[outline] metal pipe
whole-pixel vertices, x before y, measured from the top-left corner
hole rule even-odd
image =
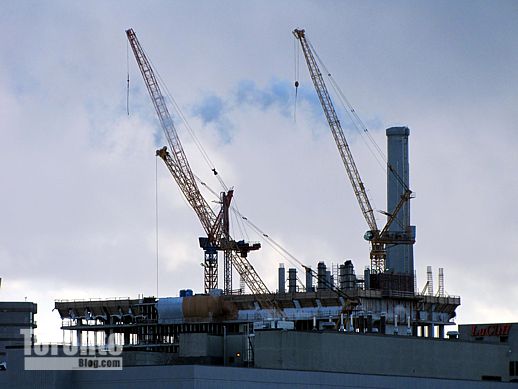
[[[226,326],[223,326],[223,364],[225,367],[227,363],[226,352],[227,335]]]

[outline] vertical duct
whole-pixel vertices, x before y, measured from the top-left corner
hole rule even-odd
[[[387,212],[391,213],[398,204],[405,190],[404,184],[409,188],[409,168],[408,145],[408,137],[411,131],[406,127],[394,127],[386,129],[387,141],[387,149],[389,169],[387,169]],[[413,244],[398,244],[387,247],[386,269],[395,274],[406,274],[412,276],[414,275]],[[407,201],[400,210],[396,218],[389,228],[389,236],[404,236],[410,240],[415,240],[415,226],[410,226],[410,203]]]
[[[368,267],[367,266],[364,270],[364,289],[366,290],[370,289],[370,268]]]
[[[291,293],[295,293],[297,288],[296,282],[297,280],[297,271],[295,268],[292,268],[288,269],[288,292]]]
[[[431,266],[427,266],[427,293],[429,296],[433,296],[433,279],[432,268]]]
[[[380,326],[379,331],[381,334],[385,334],[386,332],[386,314],[382,312],[380,316]]]
[[[326,286],[326,266],[324,262],[320,262],[318,263],[317,272],[317,278],[318,276],[317,285],[317,289],[318,291],[326,289],[325,284]]]
[[[354,270],[354,266],[352,262],[353,261],[348,260],[344,263],[345,271],[345,288],[346,290],[350,290],[355,289],[356,282],[356,278]]]
[[[331,266],[332,272],[331,270],[332,282],[333,286],[339,287],[340,286],[339,282],[339,265],[337,264],[332,264]]]
[[[312,271],[310,267],[307,267],[306,270],[306,292],[313,292],[313,282]]]
[[[443,268],[439,268],[438,283],[438,293],[439,297],[443,297],[445,296],[444,285],[444,270]]]
[[[372,314],[373,313],[369,312],[367,314],[367,331],[368,333],[372,333],[373,331],[373,319]]]
[[[339,287],[341,290],[345,290],[346,288],[346,271],[344,263],[339,266]]]
[[[282,263],[279,264],[278,273],[278,292],[281,293],[285,293],[285,280],[286,280],[284,264]]]

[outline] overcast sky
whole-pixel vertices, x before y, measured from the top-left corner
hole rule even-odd
[[[204,231],[160,160],[156,166],[155,150],[165,142],[135,62],[130,52],[130,116],[126,112],[127,47],[125,30],[131,26],[227,185],[235,187],[235,198],[241,212],[303,262],[314,267],[319,260],[336,263],[352,258],[359,274],[369,263],[369,245],[362,239],[366,227],[301,57],[299,94],[294,121],[294,28],[306,28],[306,34],[381,148],[386,149],[385,129],[398,124],[410,127],[411,189],[417,194],[412,203],[412,223],[417,226],[415,257],[419,289],[425,285],[427,264],[433,267],[436,286],[439,266],[445,269],[445,292],[463,298],[456,322],[517,321],[518,189],[518,106],[518,1],[228,1],[107,1],[79,2],[3,1],[0,5],[0,159],[0,256],[3,300],[30,300],[38,303],[39,341],[60,341],[58,313],[52,310],[55,299],[130,297],[156,294],[155,175],[158,171],[159,223],[159,295],[176,296],[180,288],[203,292],[202,253],[196,240]],[[361,175],[376,209],[385,210],[385,174],[345,117],[341,118]],[[292,265],[263,243],[264,248],[249,258],[270,289],[275,291],[278,262]],[[215,189],[221,190],[185,128],[178,121],[178,131],[194,172]],[[249,240],[261,240],[250,229]]]

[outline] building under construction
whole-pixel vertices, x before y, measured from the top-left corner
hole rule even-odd
[[[221,194],[221,210],[215,213],[201,194],[182,147],[154,72],[133,30],[127,30],[127,36],[169,145],[157,151],[201,222],[206,234],[199,242],[204,254],[204,293],[182,290],[175,297],[143,296],[133,299],[87,300],[57,300],[54,307],[61,317],[64,343],[99,349],[116,344],[123,347],[124,370],[105,372],[33,372],[0,374],[0,384],[10,377],[17,387],[29,387],[35,382],[53,383],[53,387],[171,387],[270,387],[415,387],[420,386],[448,388],[470,387],[503,387],[518,379],[518,323],[452,327],[461,298],[445,294],[443,269],[439,269],[437,289],[429,266],[425,288],[418,289],[415,275],[413,249],[417,233],[410,220],[410,192],[408,143],[410,131],[407,127],[387,128],[387,224],[378,229],[365,188],[357,169],[313,52],[303,30],[293,31],[299,40],[317,93],[360,207],[369,228],[364,238],[371,243],[370,267],[358,271],[350,259],[336,266],[319,261],[296,268],[277,267],[278,284],[275,292],[267,288],[247,258],[250,251],[259,249],[260,244],[234,240],[229,233],[229,210],[233,193],[230,189]],[[232,271],[237,272],[250,291],[233,290]],[[223,253],[223,288],[218,288],[218,253]],[[23,359],[12,344],[10,361],[16,366]]]
[[[58,301],[55,306],[63,321],[64,340],[73,344],[102,346],[113,339],[124,347],[127,363],[133,364],[131,355],[161,364],[191,364],[324,371],[480,380],[508,379],[495,359],[486,367],[462,371],[454,368],[456,359],[469,357],[469,348],[458,346],[457,332],[445,330],[454,324],[455,310],[460,304],[460,297],[445,295],[443,270],[439,269],[438,288],[434,291],[432,271],[428,267],[426,287],[419,292],[416,284],[413,250],[417,231],[410,221],[410,191],[408,142],[410,131],[407,127],[387,128],[387,224],[382,228],[378,227],[371,205],[316,59],[316,55],[303,30],[293,30],[299,41],[316,91],[359,205],[369,228],[364,238],[371,243],[370,266],[358,274],[351,260],[335,266],[320,262],[299,269],[278,267],[278,288],[275,293],[268,289],[247,258],[249,251],[258,249],[261,245],[235,240],[229,234],[229,210],[233,194],[232,189],[221,193],[221,210],[216,214],[199,191],[152,67],[133,30],[127,30],[127,36],[169,145],[157,151],[201,222],[207,235],[199,240],[204,253],[204,294],[195,294],[190,290],[182,290],[177,297],[143,297],[136,299],[96,301]],[[233,268],[248,286],[250,294],[234,291],[232,281]],[[223,288],[218,288],[218,251],[223,253]],[[436,357],[428,363],[415,363],[418,354],[428,355],[431,351]],[[368,361],[369,368],[359,366],[358,361]],[[388,363],[386,355],[393,355]]]
[[[285,269],[282,263],[278,269],[278,287],[276,293],[262,294],[231,294],[219,289],[210,289],[208,293],[193,294],[192,290],[181,290],[178,297],[79,301],[57,301],[55,306],[62,319],[65,340],[78,345],[103,345],[110,334],[117,334],[116,338],[126,350],[165,353],[168,359],[180,363],[210,363],[235,366],[255,366],[257,331],[280,330],[299,332],[326,331],[346,334],[438,339],[445,339],[448,326],[454,325],[455,310],[460,304],[460,297],[445,295],[442,269],[439,269],[439,289],[434,292],[431,268],[428,269],[428,281],[423,291],[417,291],[415,285],[412,244],[387,251],[387,271],[373,274],[368,267],[358,275],[351,260],[337,266],[328,267],[323,261],[318,263],[315,270],[307,266],[301,278],[295,268]],[[391,128],[387,130],[389,160],[401,169],[401,175],[408,183],[408,128]],[[407,201],[400,214],[401,233],[415,234],[415,228],[409,225],[409,204]],[[388,184],[389,207],[401,197],[398,187]],[[183,343],[189,337],[203,340],[204,350],[189,350],[191,342]],[[224,352],[214,345],[220,344],[223,338],[240,340],[231,342]]]

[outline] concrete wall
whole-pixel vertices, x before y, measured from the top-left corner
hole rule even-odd
[[[184,333],[179,335],[179,357],[222,357],[223,353],[223,336],[213,336],[206,333]]]
[[[432,339],[329,332],[257,331],[255,338],[255,366],[264,368],[351,372],[365,374],[400,375],[404,376],[480,380],[482,376],[498,376],[505,380],[508,376],[508,345],[488,344]]]
[[[31,389],[35,387],[42,389],[50,388],[55,389],[67,388],[84,389],[110,389],[114,388],[137,389],[160,389],[164,388],[187,389],[263,389],[293,388],[312,389],[363,388],[376,389],[414,388],[427,389],[435,388],[448,389],[487,389],[516,388],[516,384],[435,379],[391,376],[298,371],[207,366],[162,366],[126,367],[121,371],[39,371],[29,372],[23,370],[23,360],[18,360],[18,365],[13,364],[7,371],[0,371],[0,387],[8,389]]]
[[[23,348],[7,349],[7,370],[0,372],[0,388],[92,388],[207,388],[283,388],[292,387],[314,389],[346,387],[353,388],[495,388],[516,387],[516,384],[479,381],[482,375],[502,376],[507,367],[509,345],[414,338],[352,334],[329,332],[257,331],[254,340],[255,346],[256,368],[184,365],[140,366],[123,366],[123,371],[24,371]],[[211,338],[221,343],[222,338],[199,334],[188,341],[193,349],[197,347],[209,353]],[[233,335],[228,337],[227,349],[228,355],[242,349],[244,336]],[[438,376],[463,379],[450,379],[430,378],[426,376]]]
[[[205,357],[214,358],[221,358],[220,363],[223,364],[223,357],[225,357],[225,364],[229,366],[243,366],[248,360],[247,350],[248,340],[247,336],[241,334],[239,335],[215,336],[204,333],[185,333],[180,335],[179,357],[184,358],[201,358]]]
[[[458,326],[459,332],[459,339],[482,343],[503,344],[508,345],[508,368],[510,363],[514,364],[514,369],[508,369],[508,374],[514,373],[511,377],[509,374],[509,380],[513,380],[518,381],[518,323],[487,323],[485,324],[466,324]]]
[[[362,388],[376,389],[414,388],[427,389],[435,388],[448,389],[461,389],[466,388],[483,389],[515,388],[513,384],[416,378],[400,377],[369,376],[365,375],[276,370],[206,366],[194,366],[161,366],[146,368],[145,374],[140,367],[127,369],[121,373],[93,374],[86,372],[78,372],[74,374],[73,380],[74,388],[83,389],[97,388],[104,389],[115,388],[142,389],[149,388],[158,389],[162,388],[199,389],[283,389],[290,388],[313,389]]]

